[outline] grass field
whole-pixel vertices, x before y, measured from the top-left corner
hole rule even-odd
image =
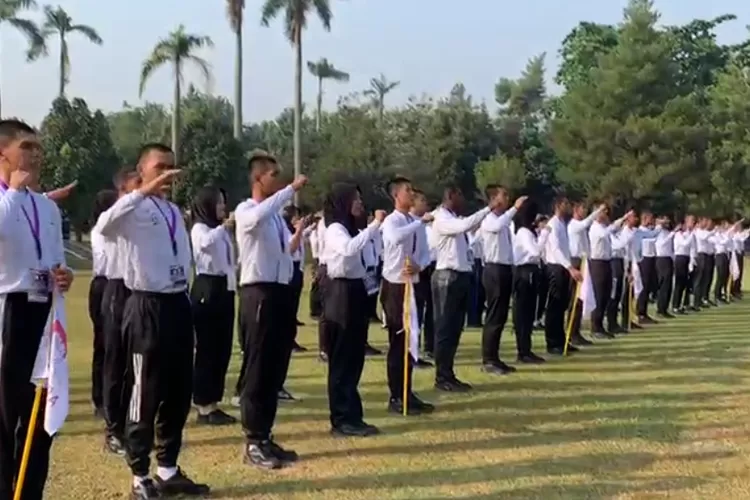
[[[213,429],[194,427],[191,414],[180,463],[190,475],[213,485],[213,498],[258,499],[432,499],[455,498],[488,499],[750,499],[750,412],[746,365],[750,352],[750,300],[655,326],[647,331],[597,345],[571,358],[554,360],[540,367],[523,367],[514,375],[496,379],[478,371],[479,331],[466,330],[457,362],[458,376],[476,385],[469,395],[438,395],[432,389],[432,371],[416,371],[414,386],[422,396],[439,405],[433,416],[407,419],[387,414],[384,358],[368,358],[361,386],[367,420],[381,428],[383,435],[358,441],[330,438],[325,391],[325,366],[316,362],[314,351],[293,357],[287,387],[304,401],[281,406],[275,431],[278,441],[297,450],[303,458],[296,467],[266,474],[241,464],[242,439],[240,427]],[[54,445],[47,499],[99,500],[125,497],[131,480],[124,462],[102,452],[102,423],[93,419],[90,402],[91,327],[86,314],[87,276],[80,274],[68,301],[72,410],[61,436]],[[376,347],[385,347],[385,336],[378,325],[371,325],[371,340]],[[315,346],[315,330],[309,325],[301,330],[301,344]],[[513,336],[507,331],[502,347],[506,361],[513,359]],[[235,352],[228,383],[235,383],[239,358]],[[543,337],[537,333],[534,340],[539,353],[543,353]]]

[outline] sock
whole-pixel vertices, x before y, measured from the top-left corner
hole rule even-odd
[[[149,478],[146,476],[133,476],[133,486],[136,487],[140,486],[143,482],[147,480]]]
[[[177,467],[166,467],[159,466],[157,469],[157,474],[159,478],[166,481],[170,479],[177,474]]]

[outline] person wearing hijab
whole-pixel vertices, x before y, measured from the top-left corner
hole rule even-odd
[[[225,192],[215,187],[208,186],[200,189],[196,194],[191,207],[192,222],[191,237],[195,267],[195,275],[190,293],[196,342],[195,351],[193,399],[198,411],[197,422],[204,425],[228,425],[236,422],[236,418],[218,408],[218,404],[223,398],[226,374],[231,356],[234,325],[236,280],[236,261],[230,232],[234,225],[234,214],[226,215],[227,202]]]
[[[324,315],[326,326],[329,369],[327,383],[332,433],[337,436],[350,436],[363,437],[378,434],[379,430],[363,421],[363,409],[358,387],[365,361],[365,349],[369,319],[368,301],[368,291],[373,289],[373,281],[367,273],[363,251],[374,232],[378,231],[386,213],[380,210],[376,211],[374,220],[360,233],[357,227],[357,220],[364,212],[361,196],[356,186],[349,184],[335,184],[325,200],[324,217],[326,224],[324,248],[328,280],[324,290]]]

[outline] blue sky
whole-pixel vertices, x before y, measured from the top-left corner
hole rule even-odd
[[[402,84],[389,96],[387,105],[397,105],[416,94],[444,95],[460,80],[475,98],[493,105],[493,87],[499,76],[516,77],[530,57],[545,51],[550,80],[558,63],[557,52],[562,38],[581,20],[618,23],[627,0],[463,0],[331,0],[335,17],[329,34],[313,19],[303,37],[304,61],[325,57],[352,76],[349,84],[328,84],[323,106],[333,108],[338,96],[366,88],[370,78],[382,72],[391,80],[399,80]],[[211,36],[216,46],[203,54],[213,67],[214,79],[211,92],[232,96],[233,40],[225,15],[224,0],[58,0],[76,22],[94,26],[105,41],[100,48],[73,34],[69,40],[72,69],[68,95],[86,98],[90,106],[108,111],[119,109],[123,101],[139,104],[138,85],[140,65],[157,40],[182,23],[188,31]],[[245,122],[273,118],[293,101],[293,54],[279,21],[264,29],[259,23],[260,0],[247,0],[245,34],[245,101],[243,107]],[[25,40],[8,26],[0,28],[0,77],[4,114],[39,124],[57,90],[57,43],[52,41],[50,58],[28,65],[24,59]],[[745,40],[750,19],[750,3],[743,0],[656,0],[664,24],[683,23],[695,18],[710,18],[726,13],[736,13],[738,20],[723,27],[718,34],[722,43]],[[159,102],[171,101],[171,71],[166,67],[155,74],[144,94],[144,99]],[[303,99],[311,104],[315,101],[316,82],[305,69]],[[202,85],[197,73],[187,72],[188,79]],[[27,16],[38,19],[40,12],[30,12]]]

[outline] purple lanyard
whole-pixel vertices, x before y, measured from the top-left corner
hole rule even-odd
[[[41,262],[42,256],[42,249],[40,235],[40,224],[38,210],[36,203],[32,194],[27,191],[25,195],[30,196],[33,212],[33,219],[29,216],[27,211],[23,205],[21,208],[26,219],[34,240],[37,257]],[[0,180],[0,189],[3,194],[8,190],[8,185],[4,182]]]
[[[151,200],[163,217],[167,226],[172,248],[173,253],[174,257],[178,255],[178,251],[177,244],[175,236],[176,232],[176,217],[175,212],[171,205],[167,204],[169,209],[171,217],[169,219],[157,201],[152,197]]]

